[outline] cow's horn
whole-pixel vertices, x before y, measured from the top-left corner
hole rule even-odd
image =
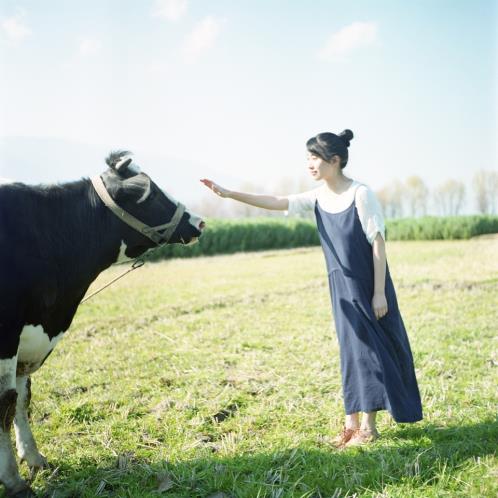
[[[126,157],[117,162],[115,168],[118,172],[126,170],[129,165],[131,164],[132,160],[132,158]]]

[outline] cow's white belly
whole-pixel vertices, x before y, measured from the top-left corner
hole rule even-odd
[[[17,362],[17,369],[18,375],[27,375],[37,370],[45,358],[54,348],[57,343],[63,336],[63,332],[50,339],[41,325],[34,326],[32,325],[26,325],[23,329],[20,337],[20,341],[18,349]]]

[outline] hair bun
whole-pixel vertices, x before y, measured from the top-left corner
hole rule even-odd
[[[347,146],[345,147],[349,147],[350,143],[354,136],[352,131],[348,129],[343,130],[338,136],[344,143]]]

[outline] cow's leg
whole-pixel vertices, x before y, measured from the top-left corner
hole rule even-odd
[[[21,460],[26,462],[32,472],[49,467],[46,458],[38,451],[36,443],[33,436],[29,422],[29,406],[31,398],[31,380],[29,376],[21,376],[16,378],[17,398],[17,402],[14,423],[16,438],[16,443],[18,455]]]
[[[7,496],[19,498],[24,498],[35,497],[35,495],[30,489],[27,483],[20,477],[17,465],[13,451],[10,436],[10,430],[15,416],[17,395],[15,383],[16,375],[17,356],[12,357],[14,358],[0,359],[0,480],[6,488]]]

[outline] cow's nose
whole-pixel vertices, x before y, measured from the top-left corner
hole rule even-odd
[[[204,230],[204,229],[206,225],[207,224],[203,221],[202,220],[199,224],[199,228],[200,230]]]

